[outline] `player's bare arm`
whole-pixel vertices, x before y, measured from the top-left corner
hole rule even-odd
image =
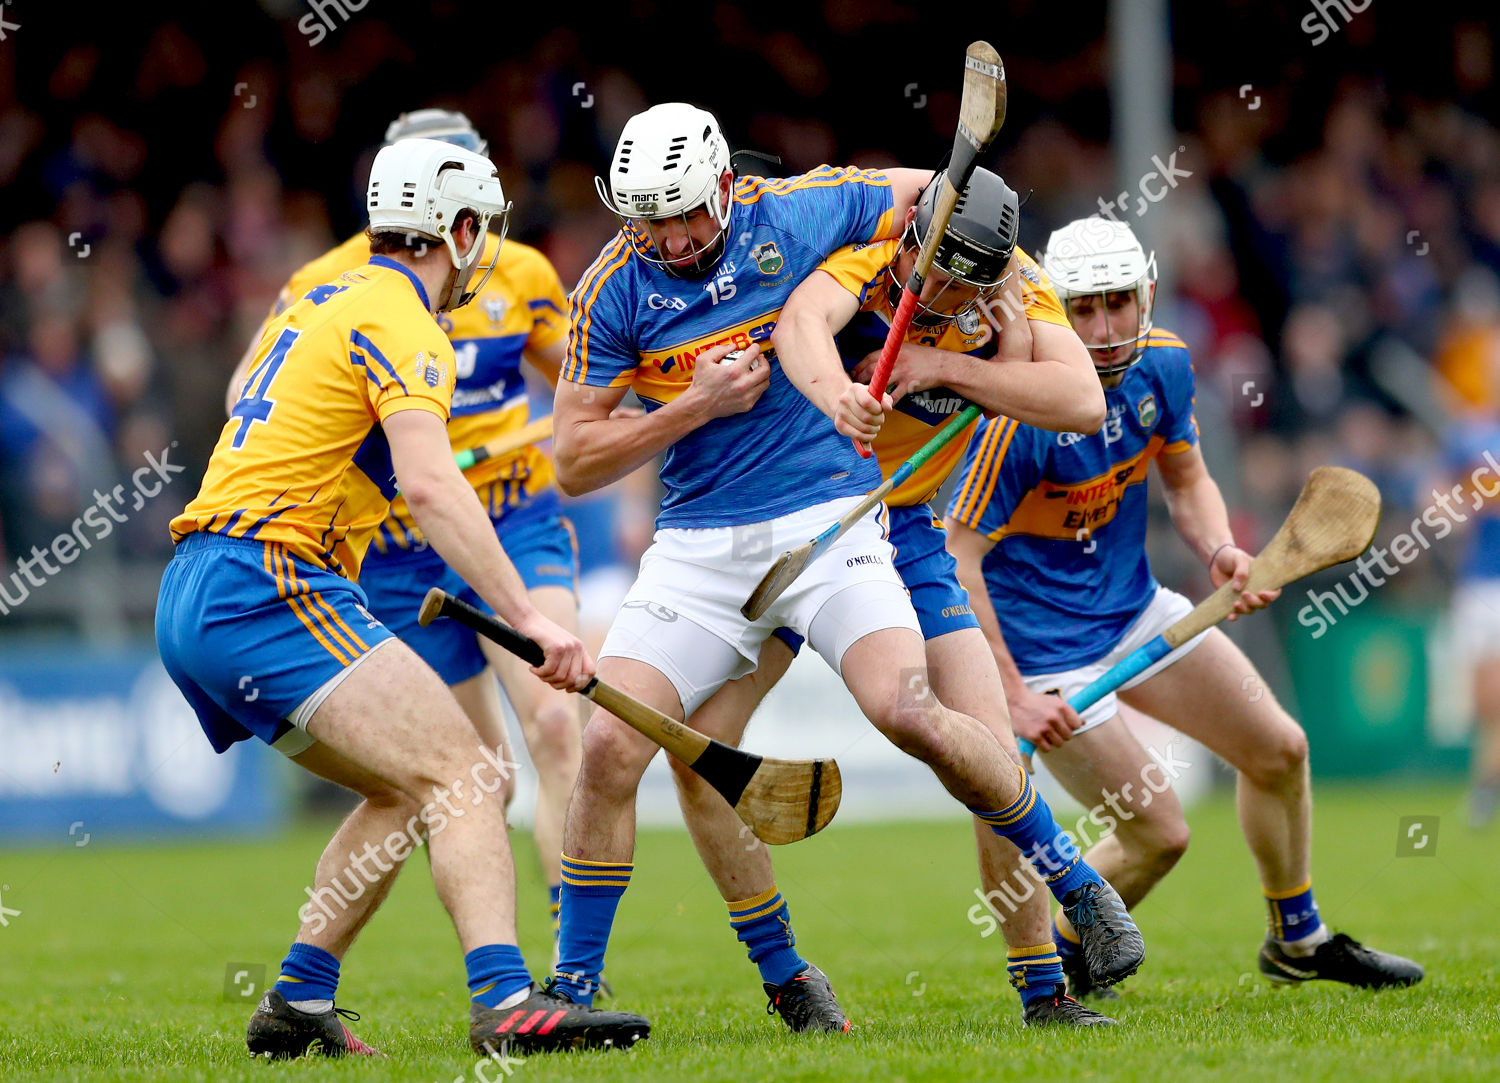
[[[1013,731],[1043,751],[1053,750],[1069,739],[1074,731],[1083,725],[1083,719],[1061,697],[1035,693],[1028,688],[1008,648],[984,579],[981,562],[995,544],[990,538],[948,516],[945,520],[947,549],[954,558],[960,583],[968,592],[971,607],[995,659],[1005,691]]]
[[[541,644],[546,652],[546,663],[532,672],[553,686],[573,690],[581,688],[593,673],[594,665],[581,641],[540,614],[530,602],[522,580],[502,548],[474,491],[455,464],[442,418],[425,410],[403,410],[389,416],[383,423],[398,484],[418,525],[437,552],[509,623]]]
[[[835,427],[844,435],[868,443],[878,436],[885,410],[892,408],[893,400],[889,393],[878,403],[864,384],[854,382],[844,368],[834,337],[858,311],[859,300],[823,270],[811,273],[790,295],[771,338],[784,372],[799,391],[835,422]]]
[[[1226,507],[1221,491],[1209,472],[1199,447],[1195,445],[1183,451],[1158,456],[1156,464],[1164,486],[1164,496],[1175,527],[1196,555],[1208,565],[1214,588],[1231,581],[1242,594],[1228,619],[1263,608],[1280,596],[1280,590],[1254,592],[1242,590],[1247,581],[1252,555],[1234,544]]]
[[[554,463],[560,489],[575,496],[604,487],[636,470],[688,433],[717,418],[747,412],[759,398],[769,383],[769,369],[756,343],[731,360],[724,360],[734,347],[728,342],[697,356],[691,385],[681,396],[642,417],[610,417],[629,389],[622,387],[604,388],[559,381],[554,406]]]
[[[947,387],[996,415],[1002,414],[1043,429],[1093,434],[1103,425],[1106,411],[1104,394],[1087,351],[1074,331],[1059,325],[1008,313],[1021,311],[1006,300],[996,320],[1002,327],[1000,352],[993,359],[981,359],[965,353],[905,341],[900,348],[888,386],[895,398],[934,387]],[[864,357],[854,371],[855,380],[867,381],[881,353],[877,350]]]
[[[523,359],[528,363],[555,389],[558,383],[561,368],[565,360],[565,351],[566,337],[540,348],[528,347],[523,353]]]

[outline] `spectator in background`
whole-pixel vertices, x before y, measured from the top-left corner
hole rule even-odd
[[[179,440],[181,460],[199,469],[217,433],[219,392],[244,343],[287,275],[356,226],[361,202],[344,165],[365,153],[369,119],[429,104],[461,108],[506,141],[495,149],[502,178],[523,211],[514,235],[541,248],[571,284],[616,224],[595,199],[591,182],[626,117],[672,95],[678,71],[618,54],[618,29],[608,24],[557,27],[554,15],[521,13],[505,41],[490,42],[485,64],[458,72],[434,101],[410,102],[404,76],[472,19],[478,0],[453,0],[417,17],[371,8],[342,24],[314,49],[295,27],[303,8],[265,1],[144,18],[122,10],[80,23],[64,8],[30,14],[27,55],[0,48],[0,177],[14,221],[0,245],[0,518],[8,547],[65,509],[89,470],[112,485],[136,467],[144,448]],[[1439,436],[1421,433],[1404,402],[1370,374],[1371,357],[1394,342],[1480,400],[1500,395],[1479,359],[1500,346],[1500,306],[1473,301],[1467,270],[1500,267],[1500,162],[1493,18],[1470,0],[1453,0],[1450,29],[1395,5],[1376,5],[1315,53],[1289,46],[1278,27],[1294,24],[1286,5],[1173,6],[1174,94],[1191,176],[1148,212],[1164,226],[1159,259],[1178,268],[1177,297],[1160,299],[1193,347],[1202,396],[1220,396],[1250,448],[1225,490],[1245,490],[1262,521],[1277,521],[1317,462],[1368,462],[1400,512],[1420,496],[1394,459],[1427,455]],[[872,76],[866,58],[900,48],[920,26],[912,8],[834,0],[804,12],[793,35],[770,16],[719,3],[702,12],[702,40],[724,71],[751,71],[760,92],[745,96],[714,79],[698,93],[757,149],[784,156],[788,173],[829,160],[936,162],[952,134],[958,95],[937,74],[945,60]],[[999,152],[1006,173],[1032,189],[1022,244],[1095,207],[1116,169],[1108,148],[1109,87],[1104,25],[1061,42],[1049,6],[1027,0],[1006,13],[1020,48],[1006,58],[1015,88]],[[36,349],[72,355],[45,377],[101,435],[104,447],[85,467],[67,452],[79,433],[48,440],[14,411],[21,384],[44,372]],[[120,539],[154,571],[168,544],[146,512]],[[1230,381],[1265,374],[1270,397],[1262,411],[1247,410]],[[1452,48],[1398,52],[1417,29],[1448,35]],[[1226,35],[1243,44],[1244,70],[1220,59]],[[1252,110],[1237,89],[1251,79],[1262,102]]]

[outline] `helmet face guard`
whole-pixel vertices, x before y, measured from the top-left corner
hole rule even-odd
[[[1086,297],[1094,297],[1105,314],[1105,342],[1097,344],[1084,343],[1093,355],[1104,351],[1111,354],[1129,346],[1129,356],[1102,365],[1095,361],[1096,373],[1112,387],[1129,367],[1140,359],[1153,326],[1154,289],[1157,278],[1155,257],[1146,253],[1127,224],[1095,216],[1073,221],[1050,235],[1042,265],[1075,331],[1079,331],[1074,301]],[[1117,338],[1108,317],[1110,295],[1127,294],[1134,296],[1137,308],[1135,334]]]
[[[513,204],[509,200],[502,205],[494,202],[499,187],[488,180],[454,167],[439,170],[436,183],[438,200],[449,207],[457,207],[448,222],[440,221],[437,227],[439,237],[447,249],[453,267],[438,306],[438,311],[447,311],[467,305],[484,287],[498,262]],[[466,213],[473,215],[475,235],[467,253],[460,255],[454,229]],[[496,240],[489,262],[480,266],[492,227],[497,219]],[[476,271],[483,271],[478,282],[469,287]]]
[[[595,177],[596,193],[619,221],[621,230],[641,259],[675,277],[691,280],[701,279],[710,273],[722,257],[732,212],[732,199],[726,202],[720,198],[720,183],[716,180],[708,197],[693,206],[663,213],[654,213],[661,205],[675,200],[656,198],[658,193],[616,192],[612,200],[603,178]],[[666,222],[678,223],[687,238],[689,251],[677,262],[667,259],[654,239],[651,225]],[[700,209],[706,211],[718,227],[713,239],[701,245],[694,237],[689,216]],[[619,205],[628,201],[638,213],[629,214],[621,212]]]
[[[1147,273],[1132,283],[1120,287],[1079,292],[1058,290],[1071,324],[1075,319],[1073,300],[1080,297],[1095,297],[1105,313],[1106,343],[1095,345],[1084,342],[1090,353],[1105,352],[1112,354],[1118,349],[1128,346],[1132,348],[1130,354],[1124,359],[1101,365],[1096,362],[1095,369],[1101,379],[1111,379],[1120,376],[1140,359],[1153,326],[1153,304],[1156,269],[1153,255],[1148,265]],[[1135,297],[1137,306],[1136,334],[1115,341],[1108,313],[1108,301],[1110,294],[1129,293]]]
[[[463,307],[483,290],[498,263],[501,247],[507,233],[512,203],[508,202],[498,211],[485,213],[469,208],[475,216],[475,236],[468,254],[460,257],[452,229],[444,231],[443,239],[454,268],[450,275],[443,295],[439,300],[438,311],[447,311]],[[496,238],[489,263],[479,266],[490,235]],[[482,272],[478,282],[468,287],[476,272]]]
[[[917,299],[913,323],[922,327],[937,328],[982,311],[986,302],[1004,288],[1011,275],[1005,270],[1010,258],[1008,252],[1004,261],[974,259],[969,247],[945,232],[933,262],[933,267],[942,273],[944,281],[929,300]],[[906,285],[896,272],[900,255],[910,253],[914,261],[922,245],[913,220],[903,232],[897,258],[888,265],[886,272],[894,297],[898,297]],[[974,294],[950,308],[942,302],[959,292],[958,286],[974,289]],[[933,280],[929,274],[923,291]]]

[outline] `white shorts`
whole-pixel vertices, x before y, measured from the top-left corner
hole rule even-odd
[[[625,657],[645,662],[663,673],[677,689],[685,715],[690,715],[723,684],[755,670],[763,643],[777,627],[788,627],[805,638],[838,673],[846,649],[867,634],[892,627],[921,632],[906,589],[893,567],[894,554],[887,537],[885,505],[881,504],[814,560],[758,621],[748,622],[739,610],[781,552],[808,541],[858,504],[860,496],[829,501],[764,523],[705,529],[665,528],[657,531],[635,581],[599,652],[600,657]]]
[[[1457,644],[1465,664],[1474,664],[1482,660],[1500,655],[1500,578],[1477,578],[1460,581],[1454,597],[1453,616]]]
[[[1057,691],[1065,700],[1080,691],[1134,651],[1159,635],[1193,609],[1193,603],[1175,591],[1159,586],[1156,595],[1108,654],[1093,662],[1073,670],[1023,676],[1027,687],[1035,692],[1048,693]],[[1121,685],[1121,689],[1128,689],[1146,680],[1194,649],[1208,633],[1204,632],[1185,643],[1137,676]],[[1081,713],[1085,724],[1074,734],[1083,732],[1106,721],[1118,712],[1116,693],[1110,692]]]

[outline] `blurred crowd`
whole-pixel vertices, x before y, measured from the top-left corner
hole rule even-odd
[[[636,0],[596,27],[555,28],[475,3],[441,0],[409,15],[376,3],[353,12],[327,2],[318,43],[306,31],[306,0],[241,0],[170,18],[118,12],[83,26],[31,9],[0,49],[0,189],[0,570],[64,530],[105,491],[164,449],[188,470],[109,538],[123,577],[152,579],[171,550],[165,523],[188,500],[222,422],[224,382],[289,272],[361,227],[363,177],[389,119],[427,104],[464,109],[486,136],[516,210],[511,235],[542,247],[570,285],[616,227],[591,184],[626,117],[657,100],[692,99],[719,113],[732,144],[782,160],[737,159],[741,172],[799,172],[823,162],[937,164],[957,117],[955,57],[984,29],[1005,55],[1012,101],[996,164],[1024,195],[1022,246],[1036,252],[1054,226],[1097,210],[1119,174],[1109,150],[1110,86],[1104,3],[1071,4],[1065,25],[1052,4],[1014,0],[994,26],[931,27],[928,11],[883,0],[830,0],[805,6],[795,27],[727,3],[683,8]],[[1494,25],[1484,5],[1448,4],[1440,24],[1399,3],[1370,5],[1317,46],[1301,26],[1302,4],[1231,1],[1173,7],[1174,116],[1183,180],[1148,210],[1173,290],[1158,301],[1157,322],[1181,334],[1194,350],[1202,424],[1243,536],[1263,542],[1314,464],[1354,465],[1377,480],[1391,508],[1425,506],[1447,420],[1456,410],[1500,410],[1500,139]],[[636,484],[627,495],[579,508],[586,570],[618,577],[649,538],[651,485]],[[1402,589],[1432,590],[1443,561]],[[130,618],[148,621],[151,588]],[[46,618],[46,604],[5,621]]]

